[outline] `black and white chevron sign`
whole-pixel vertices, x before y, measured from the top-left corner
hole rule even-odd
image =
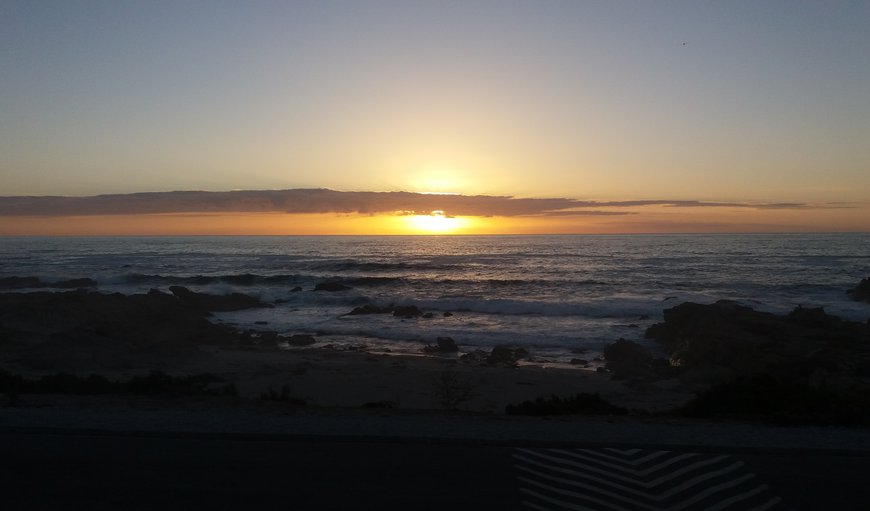
[[[524,506],[540,510],[650,511],[667,510],[691,511],[782,510],[788,508],[738,460],[728,455],[722,455],[634,449],[518,449],[513,453]]]

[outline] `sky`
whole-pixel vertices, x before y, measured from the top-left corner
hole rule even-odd
[[[0,0],[0,234],[300,234],[870,231],[870,2],[738,1],[479,1],[145,2]],[[22,202],[21,196],[100,197],[57,209],[61,199]],[[324,188],[332,194],[315,208],[297,206]],[[172,191],[214,192],[178,204]],[[141,202],[142,192],[154,192],[146,209],[116,205]],[[285,190],[300,203],[273,200],[274,190]],[[369,193],[361,205],[346,205],[356,192]],[[249,191],[244,202],[220,194]],[[398,206],[390,192],[410,192]],[[468,208],[482,200],[496,209]]]

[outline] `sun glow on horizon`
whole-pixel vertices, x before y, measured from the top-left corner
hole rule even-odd
[[[414,231],[419,232],[445,234],[449,234],[461,229],[467,225],[467,220],[463,218],[447,216],[444,211],[436,210],[427,215],[411,215],[406,218],[409,228]]]

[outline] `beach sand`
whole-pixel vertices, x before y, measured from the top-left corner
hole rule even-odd
[[[119,368],[81,368],[76,374],[98,373],[113,378],[124,379],[158,370],[177,376],[210,373],[234,384],[240,398],[257,400],[270,391],[279,393],[286,388],[290,398],[304,401],[307,407],[330,408],[386,408],[398,410],[442,410],[446,408],[489,414],[503,414],[507,405],[554,395],[566,397],[582,392],[599,394],[608,401],[627,408],[649,411],[664,410],[686,402],[693,394],[676,380],[660,380],[649,384],[612,379],[612,374],[585,369],[529,363],[516,367],[496,367],[458,360],[456,356],[392,354],[309,348],[285,350],[269,347],[252,347],[241,349],[201,346],[197,356],[167,357],[155,365]],[[52,372],[15,368],[7,356],[6,366],[25,376],[35,377]],[[467,393],[467,399],[458,398],[446,405],[443,395],[450,390]]]

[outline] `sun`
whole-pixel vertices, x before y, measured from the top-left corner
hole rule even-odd
[[[427,215],[416,215],[408,216],[407,220],[411,229],[417,232],[422,232],[436,234],[448,234],[456,231],[465,225],[465,220],[460,218],[447,216],[444,211],[436,210]]]

